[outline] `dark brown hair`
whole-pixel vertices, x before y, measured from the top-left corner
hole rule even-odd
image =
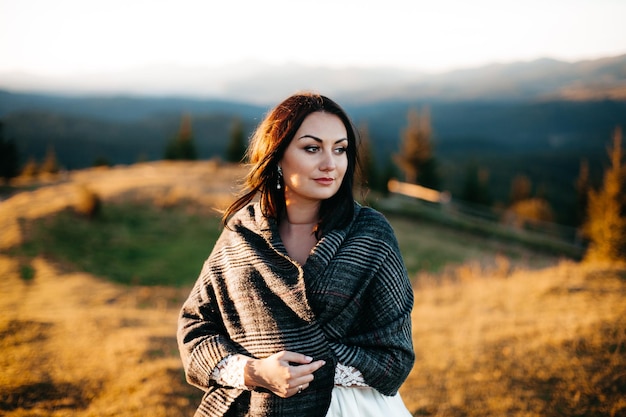
[[[315,112],[324,112],[335,115],[343,122],[347,132],[348,145],[346,153],[348,164],[341,186],[335,195],[322,202],[320,208],[320,221],[315,234],[319,237],[328,230],[345,226],[351,221],[354,211],[353,185],[358,162],[358,133],[346,112],[335,102],[327,97],[312,93],[298,93],[289,97],[269,111],[252,136],[246,155],[247,160],[252,166],[245,179],[243,192],[241,196],[227,208],[223,216],[223,222],[225,226],[232,215],[252,201],[256,195],[260,194],[260,204],[263,215],[279,221],[284,214],[286,209],[283,189],[277,189],[276,185],[279,180],[277,166],[290,142],[306,117]]]

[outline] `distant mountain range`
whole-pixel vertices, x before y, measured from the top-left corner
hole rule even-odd
[[[464,183],[470,169],[478,167],[489,172],[489,186],[494,202],[506,204],[512,179],[520,173],[531,178],[535,193],[549,197],[559,222],[573,225],[576,200],[574,185],[582,160],[589,160],[592,179],[598,181],[606,161],[606,148],[616,125],[626,128],[626,55],[597,60],[568,63],[545,59],[529,62],[493,65],[438,74],[420,74],[389,68],[367,69],[350,68],[338,69],[289,66],[270,67],[251,62],[217,70],[164,68],[91,78],[55,79],[37,79],[21,74],[0,74],[0,120],[4,125],[3,136],[17,143],[21,164],[31,157],[40,162],[48,150],[53,148],[62,166],[69,169],[84,168],[103,158],[113,164],[128,164],[141,160],[161,159],[167,142],[176,135],[183,114],[191,115],[194,138],[201,159],[223,156],[235,120],[241,120],[249,134],[269,107],[296,90],[311,89],[330,95],[344,105],[359,128],[367,128],[379,171],[387,173],[406,124],[408,110],[428,108],[431,116],[433,139],[442,189],[450,190],[455,198],[462,198]]]
[[[346,103],[360,103],[384,100],[427,100],[448,101],[471,100],[573,100],[626,99],[626,55],[569,63],[546,58],[533,61],[490,65],[435,74],[420,73],[388,67],[368,68],[336,68],[305,66],[293,64],[271,65],[251,61],[215,68],[186,68],[174,66],[148,67],[120,73],[108,73],[45,78],[24,73],[0,73],[0,89],[18,92],[32,92],[79,95],[125,95],[183,97],[237,101],[265,105],[271,104],[298,90],[314,90],[333,96]]]

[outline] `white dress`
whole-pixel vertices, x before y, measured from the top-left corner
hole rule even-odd
[[[360,371],[353,367],[337,364],[335,375],[335,385],[332,391],[331,403],[326,417],[412,417],[403,402],[399,393],[393,396],[386,396],[366,384]],[[243,384],[243,368],[246,361],[240,356],[234,355],[226,358],[218,365],[212,374],[211,378],[224,384],[239,387],[243,389],[250,389]]]
[[[329,410],[325,417],[411,417],[410,413],[405,406],[399,393],[394,396],[386,396],[371,387],[356,387],[334,386],[332,393],[332,398]]]

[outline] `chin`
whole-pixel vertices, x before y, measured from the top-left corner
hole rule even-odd
[[[298,191],[292,189],[292,195],[295,199],[297,195],[301,198],[312,201],[320,201],[327,200],[337,194],[339,190],[339,187],[335,188],[318,188],[316,187],[305,190],[306,189],[301,189]]]
[[[331,198],[337,194],[338,190],[331,193],[325,193],[325,195],[320,197],[320,200],[327,200]]]

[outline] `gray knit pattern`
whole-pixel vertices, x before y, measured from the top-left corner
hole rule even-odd
[[[367,384],[385,395],[394,395],[409,374],[414,360],[410,317],[413,304],[413,293],[393,230],[385,218],[375,210],[355,204],[355,217],[346,228],[329,232],[320,239],[303,267],[290,259],[280,238],[277,223],[262,216],[258,203],[252,203],[235,215],[216,243],[181,311],[178,332],[179,349],[188,381],[206,392],[195,416],[304,416],[325,416],[330,403],[336,362],[355,367],[361,371]],[[228,355],[238,353],[262,359],[281,350],[289,350],[327,361],[315,374],[315,380],[300,394],[284,399],[262,389],[247,391],[217,385],[208,377],[217,364]]]

